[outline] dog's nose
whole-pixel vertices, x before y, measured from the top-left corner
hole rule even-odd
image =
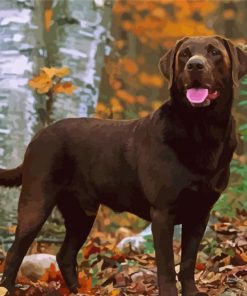
[[[203,60],[199,58],[192,58],[187,62],[186,67],[186,69],[189,71],[203,71],[205,67]]]

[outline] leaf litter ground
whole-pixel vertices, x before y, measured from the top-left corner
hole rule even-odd
[[[94,228],[86,244],[79,254],[78,261],[79,280],[81,287],[79,290],[80,295],[122,296],[143,295],[158,296],[155,257],[151,237],[148,238],[140,250],[134,250],[129,244],[125,249],[121,251],[116,246],[123,237],[133,235],[128,227],[119,227],[117,231],[102,231],[102,223],[96,223]],[[217,222],[211,225],[211,231],[207,233],[202,242],[197,261],[195,277],[199,288],[202,292],[206,292],[211,296],[215,295],[232,296],[247,296],[247,211],[243,210],[238,210],[235,218],[228,218],[215,213],[213,215]],[[59,270],[55,264],[51,263],[49,268],[45,270],[39,279],[33,280],[26,274],[19,275],[17,279],[18,285],[13,295],[20,295],[34,296],[44,295],[49,296],[70,295],[66,287]],[[174,247],[176,270],[178,273],[181,250],[180,245],[180,241],[174,241]],[[47,253],[50,251],[43,246],[42,251]],[[178,282],[178,288],[180,291],[180,286]],[[107,229],[111,229],[110,225]],[[54,249],[51,253],[55,253]]]

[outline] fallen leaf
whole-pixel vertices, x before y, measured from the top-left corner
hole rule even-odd
[[[91,291],[92,289],[92,277],[90,275],[86,275],[85,272],[81,271],[83,272],[79,272],[78,278],[79,280],[80,288],[77,290],[81,293],[86,293]]]
[[[8,290],[4,287],[0,287],[0,296],[3,296],[7,294]]]
[[[99,252],[101,252],[101,248],[100,248],[93,243],[90,243],[90,244],[84,247],[83,250],[83,254],[85,259],[88,259],[91,254],[101,253]]]

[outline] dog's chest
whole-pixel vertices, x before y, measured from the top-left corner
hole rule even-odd
[[[218,131],[212,128],[208,128],[205,126],[195,125],[193,128],[184,130],[182,127],[182,132],[176,134],[176,131],[173,136],[169,138],[168,142],[169,146],[173,148],[179,160],[182,164],[193,172],[201,173],[203,174],[207,173],[211,173],[223,166],[228,165],[231,159],[233,152],[235,148],[235,143],[232,143],[230,137],[226,138],[221,135]]]

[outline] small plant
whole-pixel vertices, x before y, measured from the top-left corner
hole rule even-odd
[[[46,111],[47,115],[46,122],[44,122],[44,126],[48,124],[52,121],[50,117],[54,100],[54,94],[61,93],[66,94],[70,96],[77,87],[73,83],[69,81],[62,82],[63,77],[70,75],[70,69],[66,67],[58,68],[53,67],[47,68],[49,67],[43,67],[40,71],[39,75],[32,78],[29,82],[29,86],[33,89],[39,94],[46,96]]]

